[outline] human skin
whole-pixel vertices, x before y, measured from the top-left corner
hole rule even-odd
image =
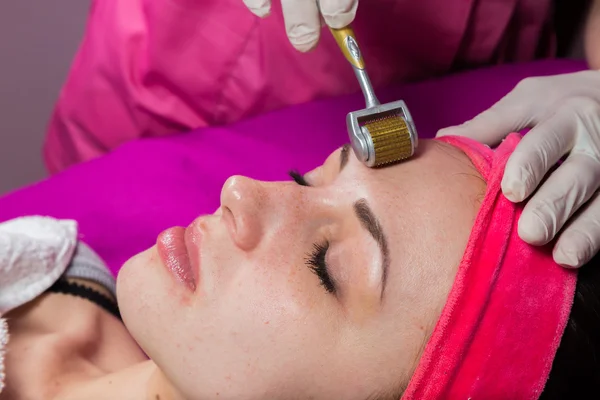
[[[10,339],[6,356],[6,387],[0,396],[1,400],[42,399],[51,400],[64,397],[61,393],[69,393],[65,398],[96,399],[101,393],[90,390],[93,383],[105,377],[117,375],[127,378],[134,376],[129,368],[143,364],[147,359],[123,325],[117,319],[93,303],[78,297],[54,293],[47,293],[7,314],[6,318],[9,326]],[[109,296],[109,292],[101,286],[89,281],[77,279],[68,280],[91,288]],[[139,396],[125,396],[119,395],[108,398],[133,399],[144,399]],[[85,395],[76,397],[79,385],[85,386]],[[134,387],[137,394],[147,392],[144,387],[142,392]],[[122,386],[119,393],[121,394],[126,386]]]
[[[333,153],[322,166],[304,176],[311,188],[292,182],[261,182],[234,176],[225,183],[221,195],[221,207],[214,215],[200,217],[190,225],[200,244],[189,253],[200,260],[199,280],[194,291],[173,277],[155,246],[126,262],[118,277],[118,296],[124,321],[131,334],[161,370],[170,385],[185,399],[291,399],[365,399],[374,395],[392,393],[407,383],[448,295],[486,186],[464,153],[442,142],[423,141],[416,157],[396,166],[376,170],[363,167],[350,150],[344,167],[340,169],[341,149]],[[355,214],[356,202],[367,202],[384,235],[389,259],[385,290],[382,291],[383,257],[377,241]],[[324,258],[334,290],[329,291],[307,264],[314,248],[329,244]],[[159,241],[170,236],[169,230]]]
[[[366,399],[397,393],[408,382],[449,292],[486,186],[468,158],[459,150],[442,142],[423,140],[413,160],[382,169],[369,169],[360,164],[349,150],[346,165],[340,172],[340,149],[332,154],[322,166],[305,175],[312,188],[292,182],[260,182],[234,176],[223,186],[220,209],[213,215],[201,217],[191,225],[202,230],[200,279],[194,291],[168,272],[155,246],[129,260],[118,275],[118,300],[126,327],[93,303],[71,296],[48,294],[8,315],[11,335],[8,364],[9,399],[31,398],[70,399],[248,399]],[[355,214],[356,201],[366,201],[385,236],[389,260],[385,290],[382,297],[382,257],[379,245]],[[335,290],[330,293],[306,262],[315,246],[330,242],[325,259]],[[157,239],[168,237],[169,230]]]

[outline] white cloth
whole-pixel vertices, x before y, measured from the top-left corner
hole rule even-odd
[[[53,218],[40,216],[33,216],[14,219],[0,224],[0,317],[10,311],[36,298],[54,284],[65,271],[72,258],[77,245],[77,223],[72,220],[58,220]],[[0,392],[2,392],[4,379],[4,354],[8,339],[8,330],[6,322],[0,318]]]

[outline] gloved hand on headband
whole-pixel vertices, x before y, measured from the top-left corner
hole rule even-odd
[[[554,260],[563,266],[580,267],[591,259],[600,249],[600,198],[598,191],[600,184],[600,71],[584,71],[575,73],[544,77],[529,78],[522,81],[507,95],[489,109],[473,119],[459,126],[446,128],[439,131],[437,136],[456,135],[469,137],[489,145],[495,145],[509,133],[527,128],[533,128],[525,136],[509,159],[501,182],[504,195],[513,202],[520,202],[533,195],[526,205],[519,221],[518,232],[523,241],[536,245],[547,244],[561,231],[553,251]],[[549,171],[561,158],[568,154],[567,159],[542,182]]]
[[[354,20],[358,4],[358,0],[320,0],[318,5],[316,0],[281,0],[286,30],[289,39],[293,46],[300,51],[304,52],[313,48],[318,42],[321,29],[321,13],[324,18],[326,24],[331,27],[336,28],[341,28],[346,26]],[[256,15],[260,17],[265,17],[269,14],[272,0],[243,0],[246,6]]]

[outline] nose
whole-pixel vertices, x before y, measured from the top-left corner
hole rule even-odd
[[[268,206],[269,199],[263,183],[241,176],[232,176],[225,183],[221,192],[221,202],[222,214],[221,218],[226,225],[230,235],[237,246],[246,251],[251,250],[257,246],[261,239],[264,233],[265,227],[264,211]]]

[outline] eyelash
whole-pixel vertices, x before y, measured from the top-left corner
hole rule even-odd
[[[329,245],[327,241],[322,244],[314,244],[312,252],[307,259],[307,264],[310,269],[319,279],[322,285],[328,293],[335,294],[336,290],[329,274],[326,262],[326,256]]]
[[[329,242],[327,241],[322,244],[313,244],[313,251],[308,256],[306,262],[309,268],[319,279],[322,285],[328,293],[335,294],[336,290],[335,286],[329,274],[326,262],[326,255],[329,248]],[[297,170],[289,171],[289,175],[298,185],[305,186],[310,186],[303,176]]]
[[[295,170],[290,170],[288,174],[298,185],[305,186],[310,186],[306,180],[305,180],[304,176],[297,171]]]

